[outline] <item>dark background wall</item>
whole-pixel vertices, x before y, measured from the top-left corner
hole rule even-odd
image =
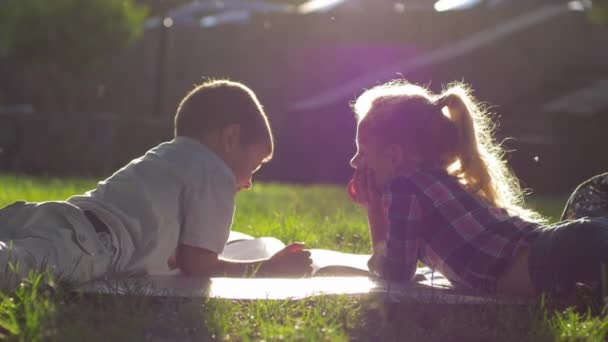
[[[565,192],[591,174],[608,169],[604,132],[608,124],[608,110],[604,107],[586,116],[574,115],[566,111],[547,111],[544,106],[548,102],[608,77],[607,27],[591,25],[579,12],[540,10],[532,4],[446,13],[426,12],[411,14],[394,12],[362,13],[341,12],[304,16],[290,15],[256,16],[247,24],[204,28],[175,26],[163,32],[159,29],[148,30],[134,47],[115,57],[108,67],[86,80],[77,113],[55,113],[6,110],[0,114],[0,167],[19,172],[106,176],[132,158],[158,143],[171,138],[171,120],[177,104],[183,95],[204,78],[228,78],[244,82],[254,89],[267,109],[277,136],[276,158],[260,174],[261,179],[281,181],[344,183],[350,175],[348,161],[353,152],[355,123],[348,104],[365,88],[401,75],[411,81],[427,84],[438,92],[443,84],[460,79],[472,85],[478,99],[493,105],[492,110],[499,113],[499,138],[515,137],[505,145],[515,151],[510,154],[511,164],[524,183],[538,192]],[[27,84],[20,84],[22,69],[0,64],[0,77],[13,80],[0,88],[0,97],[20,103],[27,102]]]

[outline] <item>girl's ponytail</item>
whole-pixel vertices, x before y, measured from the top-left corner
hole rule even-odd
[[[542,217],[533,211],[523,208],[523,194],[519,183],[505,162],[502,147],[494,142],[493,137],[494,126],[487,113],[478,104],[470,93],[469,88],[459,83],[450,85],[435,101],[441,110],[447,110],[447,114],[456,129],[457,143],[455,150],[458,160],[456,164],[450,168],[450,172],[459,178],[470,191],[477,194],[490,203],[497,206],[503,207],[513,214],[519,215],[526,219],[538,222],[542,221]]]
[[[490,172],[484,160],[485,151],[484,136],[477,132],[482,130],[476,129],[476,127],[472,111],[474,110],[475,103],[466,103],[468,96],[466,92],[466,88],[454,86],[442,94],[438,102],[441,109],[446,108],[448,116],[454,125],[456,132],[457,141],[455,149],[459,164],[455,171],[458,176],[462,178],[466,186],[473,192],[477,193],[493,204],[497,201],[495,189],[491,185],[492,179],[489,173]]]

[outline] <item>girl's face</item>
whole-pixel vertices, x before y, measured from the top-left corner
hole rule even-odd
[[[378,138],[371,136],[359,125],[357,129],[357,138],[356,136],[357,151],[350,163],[353,168],[358,169],[363,169],[368,168],[374,171],[376,184],[381,189],[392,179],[397,176],[400,172],[413,166],[411,162],[406,158],[404,148],[395,144],[383,144]]]

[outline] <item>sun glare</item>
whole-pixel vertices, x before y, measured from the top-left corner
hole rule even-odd
[[[302,14],[306,14],[321,11],[328,10],[337,5],[345,1],[346,0],[311,0],[304,3],[298,7],[298,12]]]
[[[439,12],[453,10],[460,10],[469,8],[479,3],[481,0],[438,0],[434,5],[434,9]]]

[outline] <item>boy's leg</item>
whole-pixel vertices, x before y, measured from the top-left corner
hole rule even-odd
[[[101,276],[109,270],[112,260],[112,253],[100,242],[94,229],[90,223],[79,209],[65,202],[47,202],[43,203],[32,203],[22,204],[18,209],[14,207],[10,215],[4,215],[4,221],[0,227],[4,231],[9,232],[8,237],[2,235],[0,249],[0,262],[11,262],[18,268],[16,276],[20,279],[27,275],[31,270],[36,271],[47,270],[60,277],[66,277],[76,281],[85,281]],[[0,278],[7,278],[9,275],[0,275]]]
[[[562,215],[562,220],[572,220],[584,217],[608,217],[608,173],[604,173],[595,176],[587,180],[579,185],[572,194],[569,199]]]
[[[4,266],[0,271],[0,278],[2,281],[2,287],[12,288],[18,284],[22,279],[27,278],[30,272],[43,272],[47,271],[61,279],[63,271],[57,268],[61,263],[57,249],[49,240],[42,238],[34,237],[36,238],[15,239],[7,241],[0,241],[0,265]]]

